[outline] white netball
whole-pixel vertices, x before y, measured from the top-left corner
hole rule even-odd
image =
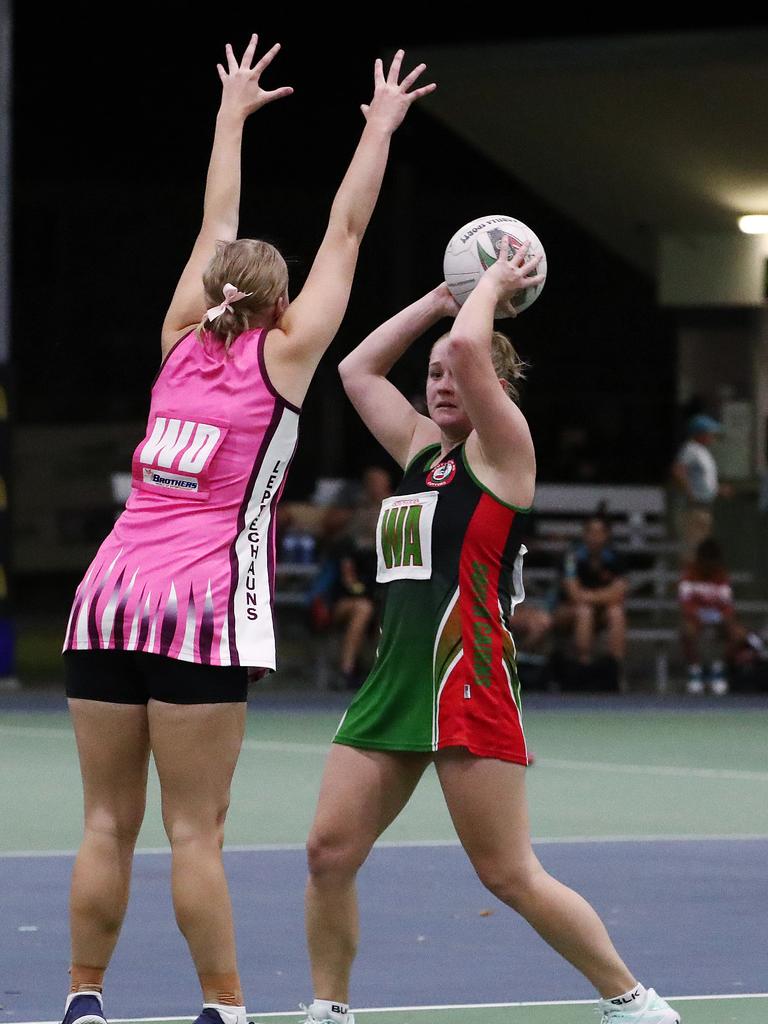
[[[458,304],[462,305],[485,271],[497,261],[504,236],[509,237],[510,259],[525,242],[530,242],[525,262],[541,254],[542,258],[535,271],[531,270],[531,276],[547,273],[546,255],[540,239],[527,225],[515,218],[502,215],[492,215],[471,221],[458,230],[451,239],[445,251],[443,268],[445,281]],[[544,288],[545,280],[536,285],[514,294],[512,301],[518,313],[528,308],[536,299]],[[500,308],[494,316],[501,318],[510,315]]]

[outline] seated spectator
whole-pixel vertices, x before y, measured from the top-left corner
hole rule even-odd
[[[543,606],[541,601],[533,601],[527,599],[515,607],[510,623],[510,628],[517,648],[528,653],[539,654],[552,627],[553,618],[550,612]]]
[[[376,612],[376,567],[375,532],[381,501],[392,493],[391,478],[387,471],[376,467],[370,467],[364,473],[362,483],[355,498],[347,497],[345,510],[330,510],[326,519],[326,558],[316,586],[310,596],[313,622],[317,629],[334,625],[340,627],[342,632],[338,669],[338,688],[357,688],[362,678],[359,661],[368,630]],[[318,585],[323,582],[322,593]]]
[[[763,644],[759,637],[749,633],[735,618],[732,587],[721,549],[717,541],[710,537],[698,544],[694,558],[684,567],[678,588],[681,617],[681,641],[687,665],[686,689],[689,694],[698,695],[704,693],[706,681],[713,695],[722,696],[728,693],[729,687],[725,662],[733,662],[744,647],[751,647],[758,653],[763,653]],[[723,646],[723,658],[711,661],[706,678],[700,654],[700,638],[705,627],[712,627]]]
[[[623,559],[611,545],[610,527],[605,519],[599,516],[593,516],[584,523],[582,543],[567,553],[565,558],[561,593],[564,600],[555,612],[555,627],[571,629],[577,659],[583,665],[589,665],[593,660],[596,635],[599,630],[605,629],[608,654],[615,664],[616,677],[620,677],[625,655],[626,622],[624,605],[627,591]]]

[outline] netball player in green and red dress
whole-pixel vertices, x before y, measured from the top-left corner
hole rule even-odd
[[[598,915],[583,898],[546,873],[531,848],[525,792],[526,749],[509,619],[522,596],[521,520],[534,500],[535,453],[528,425],[516,401],[521,364],[508,339],[494,330],[494,311],[521,289],[541,280],[529,275],[537,264],[521,250],[510,260],[507,240],[495,265],[487,271],[460,310],[443,284],[375,330],[339,367],[346,391],[369,429],[405,470],[395,494],[383,502],[377,530],[378,580],[386,585],[386,603],[377,660],[370,675],[341,722],[327,762],[308,848],[307,930],[314,989],[307,1023],[353,1024],[348,1004],[349,980],[358,934],[355,879],[374,842],[405,806],[427,765],[433,761],[458,836],[482,882],[501,900],[521,914],[550,945],[582,972],[600,993],[603,1024],[679,1024],[679,1015],[651,989],[646,990],[621,961]],[[386,378],[394,363],[419,336],[445,316],[456,316],[452,329],[431,350],[426,391],[429,418],[419,414]]]

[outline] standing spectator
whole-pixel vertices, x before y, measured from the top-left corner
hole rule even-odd
[[[717,464],[710,449],[717,435],[724,429],[716,419],[700,413],[689,420],[687,428],[688,439],[678,452],[671,471],[673,482],[681,493],[684,504],[678,511],[676,527],[681,546],[681,557],[683,562],[693,559],[699,544],[711,535],[713,527],[713,504],[718,495],[730,496],[730,487],[719,483]]]
[[[562,586],[564,602],[557,610],[555,616],[555,626],[572,629],[577,659],[583,665],[591,664],[596,632],[605,628],[609,656],[615,661],[617,673],[620,677],[625,655],[626,637],[625,601],[627,589],[624,561],[618,552],[612,547],[609,523],[602,516],[594,515],[584,523],[582,543],[566,554]]]
[[[732,587],[721,549],[717,541],[710,537],[700,543],[696,549],[695,558],[684,568],[678,589],[681,614],[681,641],[687,665],[686,689],[689,694],[698,695],[703,693],[705,688],[704,674],[699,649],[702,629],[713,626],[724,645],[725,660],[713,660],[709,668],[709,686],[713,695],[722,696],[728,693],[729,686],[725,669],[725,661],[732,661],[740,649],[748,645],[760,651],[763,646],[759,638],[749,634],[735,618]]]

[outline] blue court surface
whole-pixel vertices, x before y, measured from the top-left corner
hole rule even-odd
[[[588,898],[602,915],[619,949],[639,977],[650,979],[659,991],[689,995],[761,991],[765,986],[768,943],[765,909],[768,840],[745,841],[633,842],[541,844],[537,850],[546,868]],[[590,999],[590,985],[478,883],[460,847],[427,845],[378,848],[359,878],[362,913],[361,951],[355,970],[356,1002],[366,1006],[428,1005],[547,1000],[555,991],[564,999]],[[307,998],[308,965],[304,953],[302,899],[305,871],[303,850],[230,851],[225,858],[237,915],[242,974],[253,1012],[282,1010]],[[46,1020],[61,1001],[67,941],[66,895],[72,859],[63,857],[6,858],[2,865],[3,961],[16,963],[11,991],[3,992],[3,1017],[9,1020]],[[137,858],[133,898],[109,978],[109,999],[124,1018],[187,1015],[197,982],[174,922],[169,893],[169,856],[149,853]]]

